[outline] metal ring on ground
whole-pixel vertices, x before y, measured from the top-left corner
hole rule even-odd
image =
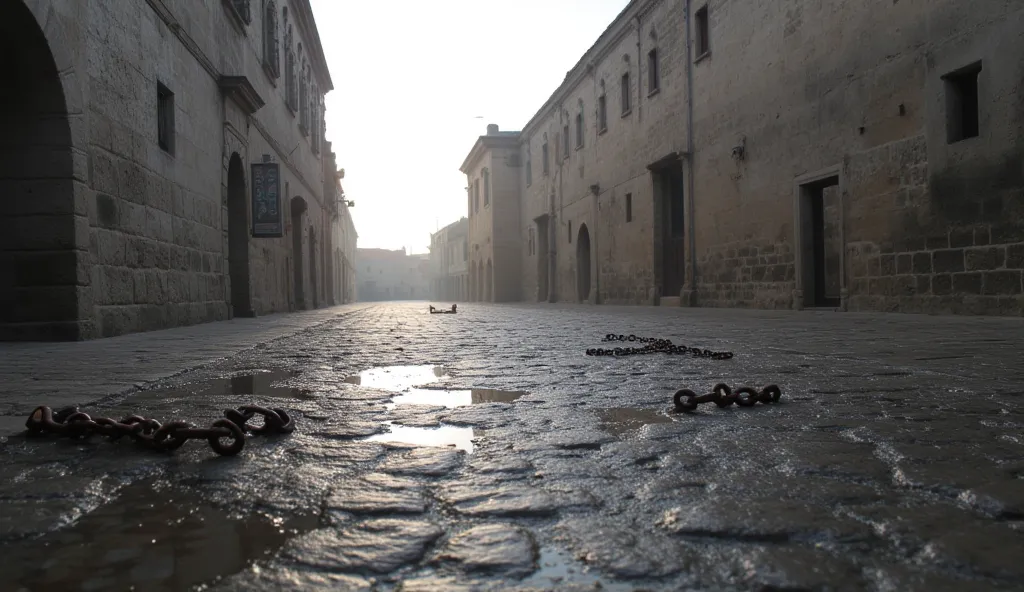
[[[241,428],[232,421],[225,418],[213,422],[212,427],[216,428],[219,427],[226,428],[230,433],[230,435],[224,436],[211,436],[208,441],[212,449],[219,454],[225,456],[232,456],[237,454],[245,447],[245,435]],[[225,445],[221,443],[221,438],[232,438],[231,445]]]

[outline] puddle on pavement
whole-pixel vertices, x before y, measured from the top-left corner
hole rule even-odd
[[[542,546],[539,550],[537,563],[538,569],[530,576],[521,581],[521,585],[525,587],[535,587],[543,589],[559,589],[563,587],[575,587],[614,591],[624,591],[637,590],[631,585],[608,581],[603,579],[587,565],[574,559],[569,552],[561,549]]]
[[[268,371],[185,384],[180,387],[141,392],[135,397],[144,398],[190,395],[247,396],[256,396],[308,400],[314,398],[309,391],[297,388],[277,386],[281,382],[297,377],[299,372],[283,370]]]
[[[320,519],[314,513],[285,521],[258,514],[242,517],[230,517],[223,511],[205,504],[198,495],[175,488],[155,489],[152,482],[140,482],[125,488],[119,497],[88,514],[71,526],[36,539],[6,545],[3,553],[4,581],[30,590],[190,590],[197,585],[242,571],[255,560],[272,556],[288,539],[316,528]]]
[[[392,408],[396,405],[427,405],[442,406],[450,408],[488,403],[509,403],[527,394],[523,391],[506,391],[494,389],[464,389],[449,390],[410,388],[392,399],[393,403],[387,407]]]
[[[506,403],[511,402],[527,394],[525,391],[508,391],[496,389],[451,389],[421,388],[447,376],[446,370],[442,366],[426,365],[416,366],[395,366],[370,369],[344,379],[349,384],[397,392],[388,408],[392,409],[397,405],[425,405],[442,406],[450,408],[487,403]]]
[[[444,368],[440,366],[428,365],[418,365],[416,366],[394,366],[369,369],[352,376],[346,377],[343,382],[351,384],[372,388],[395,391],[402,391],[415,386],[419,386],[435,382],[446,375]]]
[[[377,434],[365,439],[367,441],[386,442],[418,446],[437,447],[452,447],[472,453],[474,448],[472,440],[474,436],[474,431],[472,427],[449,426],[443,425],[437,428],[425,428],[404,426],[386,422],[390,431],[385,433]]]
[[[666,415],[653,410],[633,408],[605,408],[597,412],[602,429],[617,437],[639,429],[646,425],[653,424],[668,423],[673,420]]]

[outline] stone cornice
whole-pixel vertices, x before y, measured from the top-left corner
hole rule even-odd
[[[265,103],[246,76],[230,76],[222,75],[218,81],[218,84],[223,94],[231,98],[242,107],[246,110],[249,115],[255,114]]]
[[[322,93],[326,94],[334,88],[319,34],[309,0],[289,0],[296,21],[307,44],[307,53],[311,58],[315,70],[319,72],[319,81]]]
[[[505,135],[495,136],[480,136],[467,156],[459,170],[465,174],[469,174],[470,169],[486,150],[497,147],[517,146],[522,133],[516,132]]]

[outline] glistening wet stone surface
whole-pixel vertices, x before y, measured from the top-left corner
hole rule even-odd
[[[185,590],[200,582],[214,590],[757,590],[1020,590],[1020,550],[1024,548],[1024,369],[1016,343],[1024,343],[1024,323],[1016,319],[569,306],[467,305],[442,323],[415,304],[381,304],[349,309],[294,334],[281,335],[152,384],[138,378],[142,392],[124,397],[97,397],[111,363],[98,360],[100,344],[77,344],[49,366],[72,365],[88,413],[117,417],[130,413],[207,425],[227,408],[253,402],[287,409],[299,426],[291,436],[252,437],[239,457],[219,459],[204,442],[190,442],[171,456],[141,449],[128,441],[28,439],[15,435],[0,443],[0,572],[27,589],[69,589],[66,566],[77,566],[95,589],[111,589],[137,575],[140,589]],[[672,338],[677,343],[736,352],[730,361],[658,356],[589,358],[582,353],[610,332]],[[704,393],[721,381],[734,386],[779,384],[784,398],[777,405],[722,409],[707,404],[694,414],[670,414],[671,394],[681,387]],[[0,409],[21,409],[48,402],[44,391],[33,391],[33,401],[0,401]],[[5,360],[28,360],[16,352],[0,359],[0,375],[14,376]],[[214,350],[192,331],[189,347]],[[40,572],[40,558],[62,564]],[[142,525],[117,518],[142,513]],[[197,562],[215,556],[215,570]],[[111,584],[111,569],[127,578]],[[210,342],[224,338],[211,327]]]

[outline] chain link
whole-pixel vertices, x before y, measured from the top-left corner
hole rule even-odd
[[[50,407],[40,406],[33,411],[25,423],[30,435],[52,434],[74,438],[86,438],[92,435],[100,435],[115,440],[128,436],[138,443],[153,449],[168,452],[179,448],[192,439],[207,440],[213,450],[220,455],[229,456],[238,454],[245,446],[247,432],[257,435],[264,434],[291,434],[295,428],[294,422],[285,410],[278,408],[272,409],[250,405],[224,411],[225,417],[214,421],[209,428],[198,428],[185,421],[174,421],[163,424],[156,420],[136,415],[128,415],[119,422],[109,418],[94,418],[75,407],[70,407],[54,412]],[[257,414],[264,419],[260,424],[250,422]]]
[[[722,408],[728,407],[735,403],[740,406],[749,407],[759,402],[766,404],[778,402],[782,395],[781,390],[776,384],[766,386],[759,391],[751,387],[741,387],[733,391],[727,384],[719,383],[714,386],[711,393],[703,395],[698,395],[690,389],[677,390],[673,398],[676,412],[687,412],[696,410],[699,404],[711,402]]]
[[[669,339],[639,337],[635,335],[625,335],[607,334],[602,341],[607,342],[628,342],[646,344],[641,347],[618,347],[610,349],[596,348],[586,350],[586,356],[624,356],[663,353],[673,355],[690,355],[695,358],[699,357],[720,360],[726,360],[735,357],[732,352],[724,351],[718,352],[708,349],[704,349],[675,344]]]
[[[453,304],[450,309],[438,309],[433,306],[429,306],[429,310],[430,314],[457,314],[457,305]]]

